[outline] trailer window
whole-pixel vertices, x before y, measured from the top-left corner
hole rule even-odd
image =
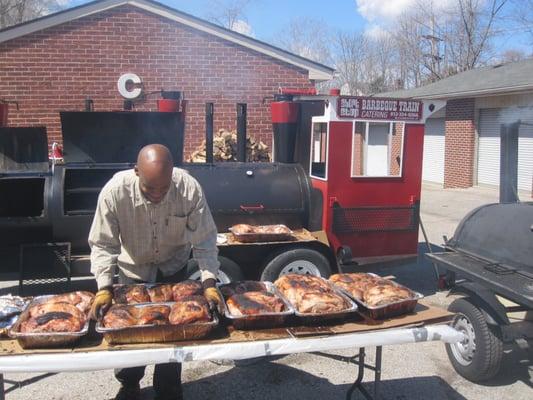
[[[352,138],[352,156],[351,177],[401,177],[404,134],[404,124],[384,122],[355,122]]]
[[[311,150],[311,176],[323,179],[327,179],[327,156],[328,134],[328,123],[313,123]]]

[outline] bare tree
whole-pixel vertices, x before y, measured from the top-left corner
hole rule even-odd
[[[242,30],[243,23],[247,25],[246,10],[247,8],[253,0],[210,0],[209,5],[210,10],[207,15],[207,18],[213,22],[228,29],[239,31],[241,33],[249,33]]]
[[[60,0],[0,0],[0,28],[4,28],[13,25],[29,20],[45,15],[58,10],[66,3]]]
[[[515,0],[513,1],[515,8],[513,11],[510,19],[515,25],[516,32],[517,31],[525,32],[529,38],[529,43],[532,48],[533,46],[533,0]]]

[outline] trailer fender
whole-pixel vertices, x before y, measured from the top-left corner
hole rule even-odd
[[[493,292],[474,282],[464,282],[455,285],[450,291],[448,295],[455,294],[463,294],[467,295],[475,306],[479,308],[484,315],[488,324],[493,325],[508,325],[510,324],[505,307],[499,302]]]

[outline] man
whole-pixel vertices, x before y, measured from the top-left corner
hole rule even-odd
[[[91,311],[91,317],[96,318],[104,313],[112,303],[112,286],[115,269],[118,265],[119,282],[126,284],[146,282],[176,282],[186,278],[186,265],[192,249],[194,259],[198,262],[205,295],[209,301],[217,303],[221,301],[215,288],[215,280],[219,265],[217,258],[216,235],[217,231],[199,183],[184,171],[173,167],[172,155],[165,146],[153,144],[140,149],[135,169],[117,173],[104,187],[99,195],[96,212],[89,235],[89,244],[91,248],[91,270],[96,278],[98,289]],[[181,364],[177,363],[155,365],[153,384],[158,400],[182,399],[181,378]],[[140,381],[144,374],[145,366],[115,370],[115,377],[122,383],[116,399],[134,400],[140,398]]]

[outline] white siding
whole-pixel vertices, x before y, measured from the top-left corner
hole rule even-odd
[[[445,118],[431,118],[426,121],[424,138],[423,161],[423,180],[442,184],[444,180],[445,140]]]

